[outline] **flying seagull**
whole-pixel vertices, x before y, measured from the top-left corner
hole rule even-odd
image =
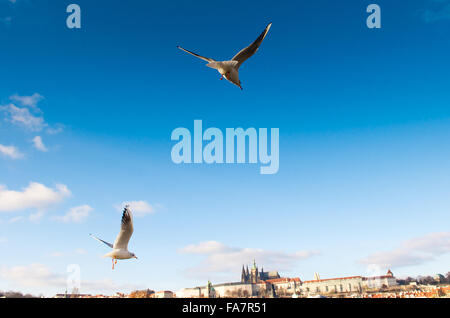
[[[224,78],[236,85],[242,89],[241,82],[239,79],[239,69],[243,62],[255,54],[266,36],[272,24],[273,23],[269,23],[265,29],[255,41],[247,47],[243,49],[238,53],[229,61],[217,61],[213,59],[202,56],[178,46],[177,47],[182,50],[199,58],[208,62],[207,66],[214,69],[217,69],[221,75],[220,81]]]
[[[121,229],[114,243],[114,245],[102,240],[91,234],[90,235],[95,239],[105,244],[114,250],[104,255],[104,257],[112,257],[112,268],[114,271],[114,265],[117,264],[117,259],[126,259],[137,258],[134,253],[128,252],[128,243],[132,235],[133,231],[133,218],[131,210],[128,205],[124,209],[121,222]]]

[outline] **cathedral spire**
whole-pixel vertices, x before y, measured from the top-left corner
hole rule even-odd
[[[241,282],[244,283],[246,282],[246,275],[244,267],[244,264],[242,267]]]

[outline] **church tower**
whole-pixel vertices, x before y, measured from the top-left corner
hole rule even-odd
[[[253,266],[251,270],[251,283],[254,283],[252,284],[258,283],[259,277],[259,275],[258,268],[257,268],[255,260],[253,262]]]

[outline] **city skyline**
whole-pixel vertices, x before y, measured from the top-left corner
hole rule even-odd
[[[382,11],[382,29],[368,29],[366,7],[371,3],[320,1],[244,3],[224,19],[212,14],[205,1],[157,3],[142,1],[76,1],[82,9],[81,29],[66,28],[66,1],[32,0],[0,0],[0,36],[5,49],[0,51],[0,191],[0,248],[3,252],[0,262],[0,289],[51,295],[65,291],[68,265],[78,264],[81,271],[81,291],[85,293],[127,291],[148,287],[157,290],[175,290],[207,281],[226,282],[234,279],[238,267],[255,259],[268,270],[277,269],[287,277],[313,278],[315,271],[327,277],[375,274],[390,269],[399,277],[447,273],[450,260],[449,203],[450,169],[448,159],[450,152],[449,65],[450,45],[444,40],[450,33],[450,0],[413,0],[407,5],[390,1],[376,1]],[[276,174],[262,176],[259,164],[177,165],[171,160],[171,132],[178,127],[194,128],[194,120],[202,120],[204,127],[279,128],[279,168]],[[273,24],[259,51],[240,70],[244,91],[220,80],[218,75],[175,46],[194,47],[200,54],[226,59],[250,43],[269,22]],[[135,232],[128,246],[140,259],[120,262],[116,270],[111,271],[110,260],[101,258],[108,250],[91,239],[89,232],[113,241],[120,225],[121,210],[126,203],[133,209]],[[221,12],[229,5],[227,1],[217,1],[214,8]]]

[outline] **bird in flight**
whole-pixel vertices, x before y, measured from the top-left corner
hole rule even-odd
[[[239,79],[239,69],[243,62],[255,54],[266,36],[272,24],[273,23],[269,23],[265,29],[255,41],[247,47],[243,49],[234,56],[231,60],[225,61],[217,61],[213,59],[202,56],[178,46],[177,47],[182,50],[188,53],[208,62],[207,66],[214,69],[217,69],[221,75],[220,81],[224,78],[242,89],[241,82]]]
[[[121,224],[121,228],[119,233],[113,245],[112,244],[102,240],[91,234],[90,235],[95,239],[105,244],[114,250],[104,255],[104,257],[111,257],[112,261],[112,268],[114,271],[114,265],[117,264],[117,259],[123,260],[126,259],[137,258],[134,253],[128,252],[128,244],[131,237],[133,233],[133,218],[131,210],[129,206],[125,206],[122,217]]]

